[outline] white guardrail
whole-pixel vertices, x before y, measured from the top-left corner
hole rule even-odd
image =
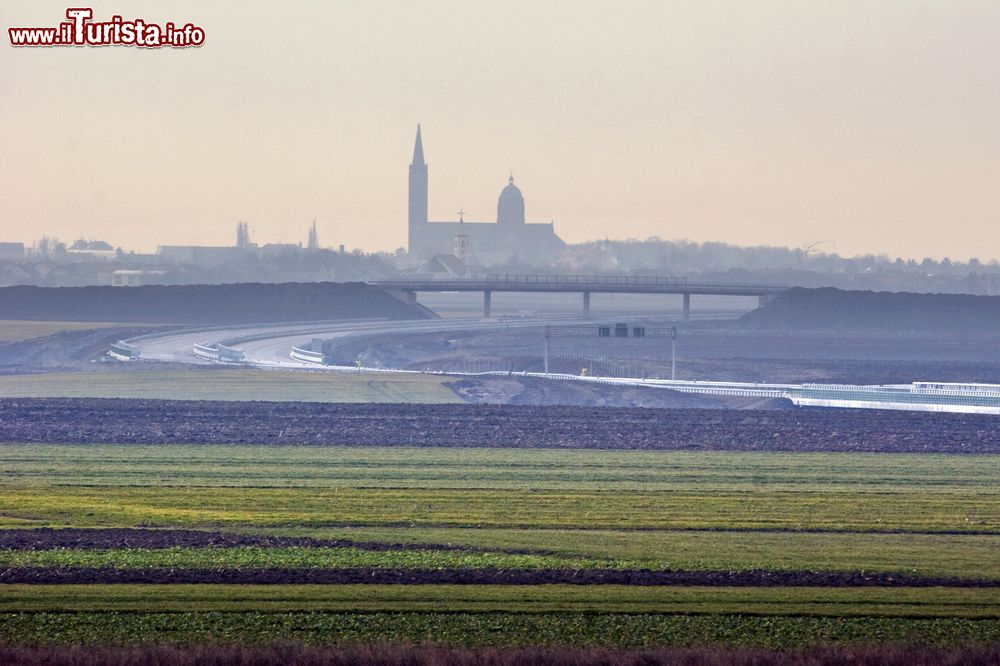
[[[323,353],[314,351],[301,349],[293,346],[289,355],[291,359],[301,362],[316,364],[323,364]]]
[[[218,343],[204,344],[194,343],[192,352],[197,357],[215,362],[228,363],[245,363],[245,358],[243,352],[239,350]]]
[[[193,354],[200,358],[213,361],[217,361],[219,357],[217,348],[213,345],[196,344],[193,345]]]

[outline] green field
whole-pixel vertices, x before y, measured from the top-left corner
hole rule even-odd
[[[1000,579],[1000,564],[997,560],[1000,538],[993,536],[765,534],[702,533],[677,531],[638,533],[632,539],[628,533],[534,532],[517,531],[508,543],[490,530],[483,534],[471,529],[444,536],[423,530],[415,532],[424,540],[481,547],[485,552],[412,549],[383,552],[353,548],[295,547],[181,548],[143,549],[0,551],[0,566],[153,568],[313,568],[334,569],[358,567],[434,569],[438,568],[609,569],[744,571],[749,570],[791,571],[878,572],[974,579]],[[400,542],[398,531],[377,534],[348,530],[331,536]],[[538,554],[497,552],[494,548],[537,547]]]
[[[996,495],[981,493],[923,494],[916,490],[892,493],[841,493],[770,491],[600,491],[489,489],[332,488],[126,487],[74,487],[27,485],[0,489],[0,514],[16,520],[28,519],[42,525],[256,528],[304,528],[393,526],[544,529],[622,529],[626,530],[739,529],[876,532],[902,530],[918,532],[999,532],[1000,520]]]
[[[994,644],[1000,643],[1000,623],[994,619],[944,618],[855,617],[722,615],[589,613],[423,612],[245,612],[196,612],[144,613],[118,612],[29,612],[0,613],[0,641],[17,644],[60,644],[237,643],[247,645],[302,643],[320,644],[409,643],[425,645],[470,646],[501,646],[534,645],[647,647],[660,646],[759,646],[778,649],[834,644],[912,643],[921,645],[966,646],[971,643]]]
[[[437,403],[459,403],[464,402],[444,384],[448,378],[409,374],[367,374],[217,368],[177,370],[131,369],[126,372],[56,373],[0,376],[0,397],[71,398],[132,398],[178,400],[286,401],[399,403],[404,402]]]
[[[954,577],[1000,578],[1000,473],[997,457],[846,454],[594,451],[238,446],[9,445],[0,445],[0,466],[6,478],[0,490],[0,526],[182,527],[407,543],[461,544],[489,550],[528,549],[566,558],[628,568],[683,569],[867,570]],[[177,567],[209,555],[178,551],[171,563]],[[265,556],[272,562],[300,556],[274,550]],[[458,558],[458,553],[436,553],[435,558]],[[313,562],[334,556],[312,553]]]
[[[232,445],[50,445],[0,444],[0,527],[186,528],[418,545],[386,551],[352,547],[273,546],[0,550],[0,568],[145,570],[349,569],[625,569],[709,571],[861,572],[1000,581],[1000,458],[990,456],[332,447]],[[301,640],[315,642],[398,640],[450,644],[690,645],[711,642],[782,646],[894,639],[939,644],[1000,641],[1000,587],[634,587],[615,585],[0,585],[0,639],[24,642],[246,641]],[[435,550],[418,544],[463,545],[473,550]]]
[[[463,612],[576,613],[580,612],[823,616],[1000,618],[1000,596],[992,589],[909,588],[709,587],[635,587],[615,585],[535,585],[531,586],[441,585],[65,585],[53,586],[9,585],[0,599],[0,613],[17,611],[78,612],[287,612],[291,611],[420,612]]]
[[[43,484],[65,486],[97,486],[303,488],[363,487],[430,489],[622,490],[637,491],[815,492],[841,494],[860,492],[885,494],[919,492],[926,495],[1000,495],[1000,456],[919,454],[777,453],[521,449],[291,446],[251,445],[58,445],[0,444],[0,463],[7,474],[5,485]]]

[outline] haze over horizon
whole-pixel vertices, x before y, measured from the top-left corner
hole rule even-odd
[[[162,244],[232,245],[237,221],[249,221],[255,242],[303,242],[314,218],[322,244],[390,251],[406,243],[407,174],[416,124],[421,123],[430,171],[430,218],[495,220],[497,197],[511,171],[525,196],[528,222],[553,222],[566,242],[649,237],[791,247],[832,239],[839,254],[1000,259],[995,227],[1000,221],[1000,57],[1000,2],[699,2],[504,1],[283,3],[280,10],[262,3],[92,2],[96,21],[113,16],[201,25],[207,42],[197,49],[77,48],[12,48],[5,28],[58,25],[68,5],[47,0],[8,0],[0,10],[0,136],[6,157],[0,164],[0,241],[102,239],[122,248],[149,251]]]

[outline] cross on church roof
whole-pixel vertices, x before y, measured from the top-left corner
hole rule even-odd
[[[460,209],[458,212],[458,213],[460,216],[460,223],[463,222],[464,222],[464,209]]]

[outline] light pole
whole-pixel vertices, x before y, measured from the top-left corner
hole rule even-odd
[[[671,329],[671,379],[673,382],[676,378],[676,350],[677,328],[678,327],[674,326]]]
[[[549,375],[549,342],[551,333],[549,325],[544,325],[544,373],[546,377]]]

